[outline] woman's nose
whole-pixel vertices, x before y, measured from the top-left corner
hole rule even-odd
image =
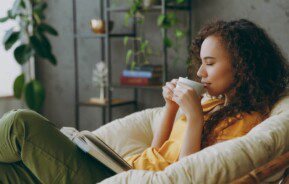
[[[203,69],[203,65],[201,65],[197,72],[197,76],[201,78],[207,77],[207,74],[204,68]]]

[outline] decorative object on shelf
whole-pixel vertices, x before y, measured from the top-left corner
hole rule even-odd
[[[99,87],[100,93],[99,98],[94,98],[94,101],[98,101],[98,103],[105,103],[106,101],[104,94],[105,94],[105,87],[107,87],[108,77],[108,70],[105,64],[105,62],[98,62],[93,70],[92,80],[94,85]]]
[[[99,18],[94,18],[96,19],[91,19],[89,23],[90,26],[92,31],[95,33],[100,34],[104,34],[106,32],[105,27],[105,21]],[[113,27],[113,21],[109,21],[109,31],[111,31]]]
[[[120,78],[120,83],[123,85],[131,85],[142,86],[157,85],[161,85],[162,73],[162,66],[160,65],[156,65],[146,64],[144,65],[135,67],[134,70],[127,69],[123,70],[122,74]]]
[[[15,0],[12,8],[7,11],[7,16],[0,19],[0,23],[3,23],[9,20],[13,20],[17,23],[17,27],[13,27],[7,31],[4,37],[4,45],[6,50],[10,49],[15,45],[17,45],[14,51],[14,56],[17,62],[21,65],[25,64],[33,61],[33,57],[45,59],[51,63],[51,64],[56,65],[57,61],[55,57],[52,52],[52,48],[49,40],[46,35],[47,33],[53,36],[57,36],[58,34],[56,30],[52,27],[44,22],[45,18],[44,11],[47,7],[47,3],[41,0]],[[45,96],[45,91],[43,86],[38,80],[34,79],[34,75],[25,77],[23,73],[18,76],[14,82],[14,96],[19,99],[23,99],[24,97],[26,103],[29,108],[39,112],[44,102]]]

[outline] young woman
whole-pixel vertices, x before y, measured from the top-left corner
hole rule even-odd
[[[173,163],[208,146],[244,135],[264,119],[274,103],[278,100],[288,83],[288,67],[286,61],[275,44],[262,29],[249,21],[241,19],[241,20],[227,22],[219,21],[205,26],[193,41],[192,46],[192,61],[197,61],[201,64],[196,74],[207,90],[207,94],[201,99],[195,91],[184,84],[179,84],[181,88],[176,88],[177,79],[174,79],[163,87],[163,96],[165,100],[165,105],[161,121],[155,134],[150,148],[146,149],[143,153],[132,156],[126,159],[135,169],[156,170],[161,170]],[[34,112],[26,110],[9,111],[0,121],[0,181],[5,183],[42,183],[92,183],[97,182],[114,174],[100,163],[81,152],[45,118]],[[175,117],[179,108],[184,112],[180,117]]]
[[[219,98],[200,98],[193,89],[183,84],[181,88],[176,88],[177,79],[174,79],[163,87],[163,95],[166,103],[163,118],[153,139],[151,147],[141,153],[125,159],[132,165],[134,169],[151,170],[162,170],[169,165],[188,155],[192,154],[207,146],[220,142],[243,136],[255,126],[264,120],[271,108],[278,99],[288,83],[288,65],[277,46],[268,36],[263,29],[259,28],[253,23],[247,20],[242,19],[228,22],[222,21],[215,22],[205,26],[199,33],[193,41],[191,54],[193,63],[200,62],[201,65],[196,73],[199,79],[204,85],[209,95],[217,97],[222,96]],[[184,114],[175,120],[178,108],[181,108]]]

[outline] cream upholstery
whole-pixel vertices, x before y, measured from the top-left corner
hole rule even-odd
[[[289,96],[284,96],[280,101],[276,103],[271,113],[269,118],[251,130],[246,136],[217,144],[209,147],[187,157],[168,167],[163,171],[159,172],[141,171],[133,170],[121,173],[113,177],[104,180],[103,183],[191,183],[227,183],[246,174],[255,168],[267,162],[289,150],[289,139],[287,138],[289,134]],[[142,152],[145,148],[149,147],[153,137],[154,132],[161,116],[162,108],[153,108],[134,113],[123,118],[115,120],[108,124],[98,129],[93,132],[119,153],[123,157]],[[278,179],[282,173],[279,173],[269,181]]]

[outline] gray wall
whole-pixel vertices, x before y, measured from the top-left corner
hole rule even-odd
[[[75,118],[75,103],[74,99],[75,93],[74,76],[73,42],[72,0],[50,0],[47,14],[48,22],[56,27],[60,34],[58,38],[51,38],[52,43],[54,50],[59,62],[56,68],[45,61],[39,62],[37,66],[38,76],[45,85],[47,95],[43,114],[59,126],[74,126]],[[202,25],[209,21],[217,19],[223,19],[227,20],[241,18],[246,18],[253,21],[266,29],[271,36],[281,48],[288,59],[288,54],[289,44],[287,35],[289,31],[289,2],[285,0],[272,1],[266,0],[193,0],[193,11],[192,15],[193,19],[193,35],[199,30]],[[97,89],[91,85],[91,67],[100,60],[99,41],[95,40],[79,40],[79,61],[80,99],[84,101],[93,96],[98,96]],[[99,16],[99,1],[91,0],[78,1],[78,16],[79,22],[78,27],[81,32],[89,32],[88,21],[91,17]],[[101,113],[100,109],[93,107],[84,107],[80,109],[80,129],[94,129],[100,126],[101,122]],[[123,48],[121,39],[112,41],[113,81],[117,82],[121,71],[124,66],[125,51]],[[138,29],[145,33],[145,37],[151,41],[154,51],[160,49],[160,35],[155,23],[155,18],[156,14],[150,14],[146,20],[146,24]],[[140,90],[139,95],[140,105],[142,109],[151,107],[160,106],[164,103],[161,95],[161,91]],[[169,60],[169,79],[186,75],[186,68],[184,62],[179,62],[175,65],[172,64],[172,59]],[[126,115],[134,111],[132,107],[121,107],[113,110],[113,119]],[[114,15],[112,17],[115,22],[114,31],[120,32],[128,29],[122,25],[122,17]],[[114,97],[124,97],[133,98],[132,90],[114,90]],[[0,113],[10,109],[4,105],[11,102],[9,100],[0,100]],[[179,16],[182,21],[181,26],[185,27],[188,16],[184,13],[180,13]],[[186,50],[186,44],[184,41],[181,54],[184,61],[187,55]],[[160,56],[157,55],[150,58],[151,63],[158,63],[157,61]],[[168,58],[172,58],[173,53],[171,50]],[[13,108],[18,106],[14,104]]]

